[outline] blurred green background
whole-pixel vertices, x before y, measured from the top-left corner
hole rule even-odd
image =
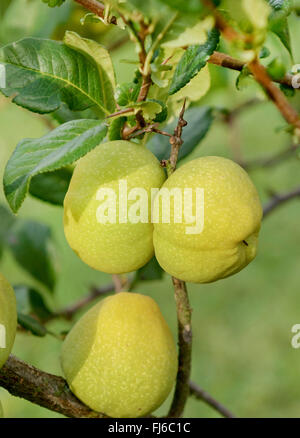
[[[300,230],[299,226],[300,202],[298,198],[279,208],[264,220],[261,232],[259,253],[255,261],[240,273],[230,278],[208,285],[188,285],[193,313],[193,330],[194,334],[192,379],[239,416],[254,417],[300,417],[300,350],[291,348],[292,325],[300,322]],[[246,160],[263,158],[276,153],[290,144],[290,137],[283,128],[285,124],[277,110],[272,104],[265,101],[245,109],[237,118],[234,127],[230,127],[217,117],[208,135],[188,159],[204,155],[219,155],[233,158],[238,153]],[[83,36],[92,36],[107,47],[123,38],[125,33],[114,29],[108,32],[102,24],[80,25],[79,20],[85,13],[79,8],[72,8],[69,1],[61,8],[51,10],[39,0],[2,1],[0,8],[0,46],[27,35],[61,38],[66,28],[75,30]],[[51,226],[55,245],[58,280],[54,297],[45,296],[52,308],[58,309],[75,301],[87,293],[90,285],[99,285],[111,282],[110,276],[95,271],[84,265],[69,248],[64,237],[62,223],[62,210],[29,197],[20,211],[20,217],[35,219]],[[0,97],[0,174],[2,179],[5,164],[18,142],[25,137],[39,137],[49,131],[44,118],[14,105],[7,99]],[[53,337],[38,338],[28,334],[18,333],[13,353],[22,359],[50,373],[61,374],[59,359],[61,342]],[[263,203],[269,198],[271,192],[283,192],[300,184],[300,163],[295,154],[277,165],[252,170],[250,174],[257,187]],[[254,84],[238,92],[234,85],[237,73],[210,66],[213,80],[210,92],[200,103],[231,109],[254,97],[262,98],[261,90]],[[176,314],[170,277],[166,275],[161,282],[145,282],[137,287],[136,291],[150,295],[156,300],[176,337]],[[0,396],[6,417],[55,417],[59,415],[12,396],[0,388]],[[120,62],[123,58],[136,59],[134,48],[129,42],[118,47],[118,42],[112,51],[119,82],[131,80],[135,66]],[[42,289],[27,273],[17,266],[9,252],[5,252],[0,269],[12,284],[27,283]],[[204,404],[190,398],[185,411],[186,417],[213,417],[219,415]],[[295,62],[300,64],[300,27],[294,16],[290,21]],[[57,332],[69,328],[70,324],[62,320],[49,323],[49,328]],[[157,412],[161,414],[166,412],[168,402]],[[276,40],[267,42],[277,51]],[[293,103],[300,110],[299,101],[295,97]],[[1,186],[0,201],[5,202]],[[20,13],[20,1],[24,4]]]

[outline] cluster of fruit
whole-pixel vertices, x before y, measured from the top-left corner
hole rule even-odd
[[[167,179],[165,173],[156,157],[144,147],[132,142],[122,141],[115,141],[102,144],[79,161],[75,169],[65,201],[64,225],[66,238],[73,249],[84,262],[95,269],[108,273],[117,274],[135,271],[147,263],[155,253],[157,260],[166,272],[184,281],[199,283],[207,283],[232,275],[246,266],[256,255],[257,241],[262,215],[262,209],[257,192],[247,173],[237,164],[225,158],[208,156],[193,160],[182,166]],[[161,190],[155,195],[158,199],[164,190],[169,192],[202,189],[204,194],[204,229],[198,234],[186,234],[186,227],[191,224],[185,216],[181,222],[176,220],[176,209],[173,202],[170,206],[170,220],[167,224],[163,219],[165,213],[160,209],[157,223],[152,223],[152,190],[157,188]],[[119,184],[121,180],[126,182],[127,190],[143,189],[148,199],[148,217],[137,222],[120,218],[123,201]],[[115,193],[115,204],[112,208],[116,213],[114,222],[102,223],[99,219],[98,211],[100,203],[98,194],[101,189]],[[196,198],[192,197],[189,203],[191,212],[197,212]]]
[[[191,161],[180,168],[167,179],[165,173],[156,157],[147,149],[133,142],[116,141],[102,144],[79,161],[75,169],[65,201],[64,225],[66,238],[73,249],[84,262],[94,268],[104,272],[116,274],[134,271],[146,264],[155,253],[158,261],[165,271],[181,280],[199,283],[211,282],[238,272],[255,257],[262,212],[257,192],[245,171],[234,162],[220,157],[204,157]],[[89,406],[113,416],[140,416],[151,412],[163,402],[172,388],[177,368],[176,349],[170,332],[156,304],[148,297],[135,294],[122,293],[114,297],[110,297],[94,307],[77,323],[65,340],[62,357],[62,363],[65,375],[74,393]],[[175,202],[170,205],[170,221],[163,221],[163,211],[159,212],[157,221],[153,223],[152,210],[153,206],[152,189],[158,189],[157,199],[163,190],[185,190],[198,188],[204,190],[204,226],[200,234],[186,234],[187,218],[177,222]],[[120,181],[126,181],[127,190],[143,189],[147,195],[147,217],[137,221],[121,220],[121,211],[125,195],[120,193]],[[115,193],[114,206],[107,204],[115,215],[112,221],[98,221],[99,200],[105,200],[98,194],[101,189]],[[197,210],[195,197],[190,197],[191,211]],[[130,200],[136,201],[136,196]]]
[[[158,261],[165,271],[181,280],[202,283],[212,282],[238,272],[255,257],[262,214],[262,210],[256,190],[245,171],[232,161],[219,157],[204,157],[189,162],[182,166],[167,179],[164,171],[159,162],[151,152],[136,143],[123,141],[116,141],[101,144],[77,163],[64,204],[64,227],[66,237],[71,247],[85,263],[100,271],[117,274],[135,271],[147,263],[155,254]],[[65,339],[62,350],[62,368],[71,389],[77,397],[92,409],[113,417],[139,417],[151,413],[165,400],[172,389],[177,371],[177,354],[173,337],[156,303],[148,296],[134,293],[122,292],[103,300],[90,309],[75,325]],[[152,223],[152,190],[157,189],[157,198],[163,189],[168,189],[171,193],[174,188],[183,190],[200,188],[204,194],[203,215],[205,221],[200,234],[186,234],[186,226],[191,224],[189,220],[176,221],[175,204],[170,205],[170,222],[163,221],[163,212],[159,213],[157,222]],[[13,291],[4,279],[0,276],[0,322],[8,328],[7,347],[0,351],[0,368],[7,358],[12,346],[16,330],[16,311]],[[125,181],[127,190],[143,189],[147,196],[147,220],[134,221],[120,220],[120,213],[124,200],[120,194],[120,181]],[[105,201],[99,194],[99,189],[105,189],[107,193],[114,193],[114,205],[107,204],[107,209],[117,213],[112,221],[101,221],[98,214],[99,200]],[[195,198],[190,197],[191,211],[196,211]],[[136,201],[136,196],[130,200]]]

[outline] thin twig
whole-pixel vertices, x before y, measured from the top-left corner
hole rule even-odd
[[[260,83],[270,98],[275,104],[287,122],[291,125],[300,130],[300,119],[298,114],[296,110],[292,107],[287,99],[280,89],[274,85],[264,66],[256,59],[247,65],[249,69],[258,83]]]
[[[264,102],[264,100],[256,98],[252,98],[252,99],[247,100],[238,105],[233,109],[232,109],[226,117],[228,118],[226,119],[230,119],[239,117],[241,113],[250,108]]]
[[[219,65],[220,67],[224,67],[229,69],[231,70],[242,71],[244,67],[246,67],[246,63],[237,59],[233,58],[230,56],[220,52],[214,52],[211,56],[208,61],[210,64]],[[285,85],[291,88],[293,88],[292,79],[293,81],[293,75],[287,74],[282,78],[280,79],[273,79],[273,82],[277,82],[279,84]]]
[[[215,18],[216,26],[224,35],[228,40],[244,39],[243,38],[243,36],[230,26],[227,23],[223,17],[216,8],[214,4],[211,0],[202,0],[202,1],[207,8],[208,8]]]
[[[121,277],[119,276],[121,275],[113,274],[112,276],[113,280],[115,293],[118,293],[122,291],[123,289],[123,282]]]
[[[221,110],[221,120],[227,124],[229,128],[230,146],[232,150],[234,160],[239,164],[244,167],[244,160],[241,147],[239,127],[238,122],[238,118],[241,114],[243,112],[249,108],[263,102],[262,100],[255,98],[242,102],[242,103],[238,105],[233,109],[229,111],[223,112]]]
[[[104,19],[104,15],[105,7],[103,4],[96,0],[73,0],[78,3],[86,9],[90,11],[98,16],[103,19]],[[109,22],[111,24],[117,24],[117,20],[115,16],[111,16],[113,17],[110,17]]]
[[[54,313],[48,320],[60,317],[67,319],[71,319],[76,313],[88,304],[93,301],[97,298],[101,296],[105,295],[115,290],[115,285],[112,283],[105,286],[98,288],[93,287],[88,295],[82,298],[73,304],[61,310]]]
[[[194,382],[190,382],[189,387],[190,391],[190,395],[201,401],[202,401],[210,406],[215,410],[220,413],[223,417],[228,418],[235,418],[237,417],[224,406],[219,402],[216,400],[209,394],[195,383]]]
[[[156,124],[152,124],[148,125],[144,128],[131,134],[128,138],[132,138],[140,135],[144,133],[158,133],[158,134],[170,137],[174,136],[173,135],[165,131],[160,130],[158,127],[159,124],[157,122]]]
[[[10,393],[15,396],[23,398],[38,405],[61,414],[70,418],[107,418],[106,415],[93,411],[78,400],[71,392],[66,381],[61,377],[44,372],[30,365],[11,355],[0,371],[0,386],[4,388]]]
[[[128,42],[129,42],[129,37],[126,33],[123,37],[112,42],[107,45],[106,48],[109,52],[111,52],[118,49],[124,45]]]
[[[152,86],[151,72],[144,73],[144,68],[147,57],[147,53],[145,45],[146,38],[149,33],[149,26],[145,22],[143,18],[140,18],[139,22],[140,30],[137,32],[132,21],[121,15],[123,20],[130,30],[134,38],[139,46],[139,53],[138,53],[140,65],[140,71],[142,75],[142,82],[138,97],[136,102],[142,102],[146,100],[151,84]],[[142,111],[140,111],[135,115],[136,119],[136,125],[130,128],[125,123],[122,133],[122,138],[125,140],[129,138],[132,134],[146,126]]]
[[[226,54],[219,52],[215,51],[211,56],[208,61],[210,63],[219,66],[227,68],[232,70],[241,71],[247,64],[244,62],[234,58]],[[289,74],[286,74],[283,78],[274,80],[273,81],[287,86],[291,88],[293,88],[292,82],[293,76]]]
[[[186,106],[186,100],[184,100],[184,103],[181,111],[179,117],[178,123],[173,135],[170,139],[171,148],[170,163],[172,171],[173,172],[175,171],[178,158],[179,150],[183,143],[182,136],[182,132],[183,128],[187,125],[187,122],[183,119],[184,115]]]
[[[182,281],[173,277],[172,279],[174,287],[177,310],[178,326],[178,336],[179,354],[178,371],[174,396],[168,415],[168,417],[178,418],[182,416],[189,394],[189,382],[191,369],[192,339],[191,314],[191,309],[189,303],[188,295],[185,282]]]
[[[251,170],[263,167],[270,167],[279,164],[283,161],[291,157],[295,156],[295,152],[298,150],[300,145],[299,144],[297,145],[292,145],[277,153],[263,158],[254,159],[247,162],[243,162],[242,165],[246,170]]]
[[[273,82],[264,66],[259,62],[258,58],[256,58],[247,64],[247,67],[253,75],[255,79],[264,89],[270,98],[275,104],[285,119],[290,125],[294,126],[299,134],[300,136],[300,119],[298,114],[296,110],[292,107],[287,99],[283,93]],[[216,26],[223,34],[226,38],[230,39],[226,33],[226,29],[231,26],[225,22],[226,27],[224,30],[224,23],[219,23],[216,18]],[[205,4],[211,9],[215,17],[217,16],[218,12],[214,3],[210,0],[204,0]]]
[[[121,115],[129,113],[135,110],[132,108],[124,108],[126,109],[118,110],[118,111],[111,114],[107,116],[106,115],[106,119],[111,118],[118,116],[123,116]]]
[[[263,209],[263,216],[264,218],[272,212],[277,208],[288,201],[292,200],[292,199],[300,197],[300,186],[295,189],[284,193],[276,194],[266,203]]]

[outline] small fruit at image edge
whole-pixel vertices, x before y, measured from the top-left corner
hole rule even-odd
[[[160,188],[165,180],[165,174],[159,162],[153,154],[143,146],[127,141],[115,141],[101,144],[80,160],[76,166],[64,203],[64,229],[67,240],[70,246],[84,262],[93,268],[103,272],[117,274],[135,271],[146,264],[152,257],[154,253],[153,242],[153,225],[151,221],[151,188]],[[149,205],[148,203],[149,218],[148,223],[119,223],[119,180],[126,180],[128,193],[131,189],[140,188],[147,190]],[[100,223],[97,218],[97,211],[101,203],[97,198],[97,193],[100,188],[112,189],[116,195],[116,223]]]
[[[134,293],[122,292],[101,301],[93,307],[77,322],[64,341],[61,358],[62,368],[67,381],[73,393],[84,403],[92,409],[112,417],[140,417],[149,414],[159,407],[167,397],[172,389],[177,373],[177,355],[175,343],[169,328],[160,311],[159,307],[153,299],[147,296]]]
[[[16,301],[14,292],[12,287],[4,277],[1,273],[0,276],[0,331],[1,343],[4,342],[5,348],[0,345],[0,368],[3,366],[12,350],[15,338],[17,326],[17,318]]]
[[[171,190],[175,188],[200,188],[204,189],[204,228],[200,234],[186,234],[186,228],[192,225],[184,221],[180,223],[174,223],[174,204],[171,202],[171,223],[163,223],[160,209],[159,223],[154,223],[154,244],[156,258],[163,269],[170,274],[184,281],[198,283],[209,283],[229,276],[238,272],[250,263],[256,257],[258,238],[262,216],[262,208],[257,191],[248,175],[239,165],[228,159],[214,156],[208,156],[192,160],[175,171],[162,187]],[[195,199],[193,197],[193,215],[196,210]]]

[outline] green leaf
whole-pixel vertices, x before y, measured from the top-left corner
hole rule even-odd
[[[65,196],[68,189],[71,178],[73,173],[72,169],[68,168],[62,168],[54,171],[36,175],[31,181],[29,191],[31,195],[43,201],[50,203],[54,205],[62,206],[64,201]]]
[[[180,111],[182,107],[183,101],[185,98],[191,102],[196,102],[200,100],[208,91],[210,87],[211,83],[210,71],[207,64],[191,81],[177,92],[171,96],[168,102],[170,107],[173,103],[173,112],[177,115]]]
[[[37,139],[25,139],[20,142],[9,160],[6,167],[4,175],[4,189],[6,197],[11,208],[15,213],[19,210],[28,192],[32,177],[42,173],[53,171],[64,167],[76,161],[97,146],[102,141],[106,134],[108,128],[102,123],[95,120],[86,120],[82,120],[72,121],[60,126],[41,138]]]
[[[11,213],[4,205],[0,204],[0,258],[1,258],[6,241],[7,236],[10,228],[11,228],[14,223],[16,219]]]
[[[123,139],[122,138],[121,132],[125,122],[126,122],[127,118],[125,117],[120,117],[113,120],[109,127],[108,133],[108,137],[110,141],[119,140]]]
[[[182,159],[191,153],[199,143],[203,140],[209,129],[213,120],[212,108],[205,106],[200,107],[194,107],[187,110],[184,117],[188,124],[188,125],[183,131],[182,138],[184,142],[179,151],[179,160]],[[159,160],[168,159],[170,155],[171,149],[169,138],[158,134],[155,134],[147,145],[147,148],[153,152]],[[173,133],[177,124],[177,120],[163,128],[169,133]]]
[[[185,17],[180,14],[172,26],[163,40],[161,47],[164,48],[176,48],[193,45],[202,44],[206,43],[208,32],[212,30],[214,26],[214,20],[212,16],[209,16],[202,20],[197,19],[196,17],[190,18]]]
[[[270,14],[271,9],[266,0],[222,0],[221,6],[224,12],[229,15],[229,19],[233,20],[235,25],[240,28],[243,32],[249,33],[253,33],[253,37],[258,31],[258,33],[262,32],[263,34],[267,27],[268,23],[268,18]],[[265,35],[261,35],[256,42],[254,41],[251,43],[255,46],[259,41],[259,45],[263,42]]]
[[[153,121],[156,123],[162,123],[167,119],[168,115],[168,108],[166,104],[161,101],[157,99],[148,99],[148,101],[152,101],[158,103],[161,107],[162,108],[161,112],[157,113]]]
[[[132,108],[137,112],[141,110],[143,111],[143,116],[144,116],[146,120],[154,120],[157,116],[159,113],[160,115],[163,110],[163,106],[165,105],[156,100],[152,99],[147,99],[147,100],[140,102],[138,102],[132,105]]]
[[[95,107],[92,107],[82,111],[72,111],[64,104],[62,104],[60,108],[56,111],[52,113],[51,112],[51,117],[55,120],[60,124],[62,124],[71,121],[82,119],[88,119],[99,120],[98,115],[97,117],[96,111],[94,111]]]
[[[283,93],[288,97],[294,97],[296,92],[296,90],[295,89],[290,87],[289,85],[281,84],[280,83],[280,88]]]
[[[82,38],[74,32],[67,31],[64,38],[64,43],[71,48],[79,51],[83,54],[89,56],[96,63],[98,70],[100,79],[101,93],[104,107],[108,109],[112,113],[115,109],[115,104],[114,93],[116,85],[115,78],[115,72],[110,55],[106,48],[95,41]]]
[[[292,57],[291,42],[288,23],[287,18],[290,13],[292,9],[292,2],[289,0],[269,0],[269,3],[272,8],[272,12],[269,18],[269,30],[276,34],[286,48]]]
[[[131,104],[135,103],[138,97],[140,88],[140,83],[136,83],[130,82],[129,83],[125,83],[118,86],[116,92],[116,99],[118,104],[122,107],[130,106]]]
[[[66,1],[64,0],[41,0],[45,3],[48,4],[49,7],[53,7],[60,6]]]
[[[291,56],[292,54],[291,42],[289,30],[288,23],[287,19],[283,19],[283,20],[271,23],[269,27],[272,32],[276,34],[290,54]]]
[[[270,75],[273,80],[279,80],[283,78],[286,72],[286,66],[277,58],[275,58],[268,64],[267,69],[268,74]]]
[[[125,83],[122,84],[117,87],[115,95],[118,104],[122,107],[124,107],[129,106],[137,101],[137,100],[142,83],[142,77],[139,71],[137,71],[134,78],[133,82]]]
[[[188,84],[193,77],[205,66],[207,61],[212,54],[216,49],[218,45],[220,35],[218,30],[214,29],[208,34],[208,38],[206,43],[202,45],[194,45],[189,47],[185,52],[176,68],[170,88],[169,93],[171,95],[177,92],[187,84]]]
[[[267,0],[274,11],[281,11],[285,13],[285,14],[289,14],[291,12],[292,6],[292,1],[290,0]]]
[[[267,25],[268,18],[270,13],[270,8],[265,0],[242,0],[243,8],[247,16],[254,28],[259,29],[265,29]]]
[[[262,47],[261,51],[260,49],[259,57],[260,59],[264,59],[268,57],[269,55],[270,57],[270,50],[266,47]]]
[[[150,281],[159,280],[163,278],[164,272],[158,263],[156,257],[154,256],[148,263],[137,271],[137,280],[140,281]]]
[[[251,75],[251,73],[247,66],[244,66],[240,73],[239,74],[236,80],[236,88],[239,90],[241,90],[245,88],[251,82],[253,82],[253,78]]]
[[[49,318],[52,314],[47,305],[41,293],[29,286],[25,285],[15,285],[14,288],[17,304],[17,309],[18,313],[21,313],[27,315],[32,313],[39,317],[40,319],[45,320]]]
[[[62,43],[44,39],[26,38],[15,43],[7,45],[0,49],[0,65],[4,65],[6,82],[5,86],[0,90],[8,97],[13,96],[13,102],[35,112],[42,113],[49,113],[58,110],[64,101],[72,111],[81,111],[94,105],[101,116],[110,114],[110,108],[106,107],[107,102],[102,92],[101,80],[97,66],[93,60],[74,50]]]
[[[25,330],[29,331],[34,335],[39,337],[43,337],[47,335],[48,333],[47,329],[39,322],[34,318],[29,315],[26,315],[22,313],[18,313],[18,324],[24,328]]]
[[[37,280],[47,286],[52,292],[55,285],[55,273],[53,265],[52,255],[50,250],[51,238],[51,232],[49,227],[38,222],[30,221],[18,220],[10,230],[7,242],[12,252],[14,257],[20,266],[28,272]]]

